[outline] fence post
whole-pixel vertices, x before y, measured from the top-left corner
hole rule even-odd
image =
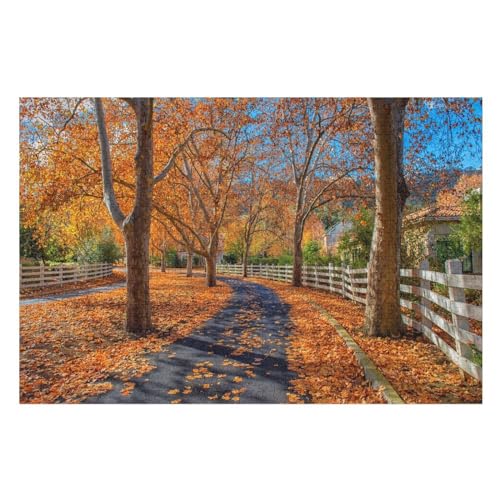
[[[328,268],[328,274],[329,290],[331,294],[333,291],[333,264],[330,262],[329,261]]]
[[[349,284],[351,288],[350,292],[353,298],[354,301],[357,296],[357,292],[355,291],[356,285],[357,284],[353,282],[354,277],[353,279],[354,274],[353,274],[351,266],[348,266],[347,269]]]
[[[353,291],[354,285],[352,282],[351,267],[349,264],[346,268],[346,272],[348,283],[348,284],[351,288],[351,290],[348,290],[347,288],[347,293],[348,293],[354,298],[356,295],[354,289]]]
[[[59,267],[59,281],[62,285],[63,281],[63,267],[61,264]]]
[[[40,270],[39,268],[40,274],[40,285],[43,286],[44,286],[45,283],[44,274],[45,269],[43,268],[45,267],[44,264],[40,264]]]
[[[462,274],[462,264],[460,260],[456,259],[446,260],[445,266],[446,272],[448,275],[454,274]],[[453,302],[460,302],[465,303],[465,292],[463,288],[449,286],[449,299]],[[457,335],[459,329],[469,330],[469,323],[468,319],[452,312],[452,320],[454,328],[457,330]],[[456,339],[455,341],[456,349],[459,355],[470,360],[472,356],[472,348],[467,344],[463,343]],[[462,378],[465,379],[465,372],[460,369]]]
[[[314,273],[315,283],[315,287],[317,288],[319,284],[318,275],[317,266],[315,263],[314,268]]]
[[[432,330],[432,321],[424,315],[424,308],[431,310],[432,302],[423,296],[420,297],[421,311],[421,323],[426,327]],[[420,288],[426,290],[431,290],[431,281],[420,277]],[[429,262],[426,258],[420,265],[420,271],[429,271]]]

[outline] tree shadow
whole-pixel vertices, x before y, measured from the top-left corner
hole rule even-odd
[[[114,387],[112,391],[86,400],[87,403],[165,403],[179,400],[183,403],[236,403],[286,403],[289,384],[294,374],[287,369],[286,348],[291,324],[288,305],[282,302],[274,291],[260,284],[224,277],[219,279],[232,287],[233,293],[225,308],[192,332],[189,336],[170,344],[161,352],[147,355],[148,360],[157,368],[142,377],[131,379],[135,384],[134,390],[127,396],[121,394],[122,382],[111,380]],[[206,370],[201,375],[193,370],[205,365]],[[241,393],[233,392],[244,389]]]

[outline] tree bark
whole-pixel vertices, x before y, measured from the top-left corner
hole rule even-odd
[[[126,244],[127,250],[126,254],[127,276],[127,301],[126,328],[128,332],[137,333],[143,333],[152,328],[151,317],[151,311],[149,289],[149,238],[146,237],[147,230],[140,224],[134,224],[134,227],[129,227],[126,233]]]
[[[294,235],[293,258],[293,268],[292,285],[295,287],[302,287],[302,267],[303,263],[302,246],[302,238],[303,234],[302,225],[300,222],[296,222],[295,226]]]
[[[248,263],[249,249],[250,243],[246,241],[245,241],[244,245],[243,258],[242,267],[243,265],[242,277],[246,278],[248,275]]]
[[[152,124],[153,108],[153,99],[134,99],[134,110],[136,114],[137,126],[137,151],[135,157],[136,191],[134,207],[131,213],[124,222],[123,227],[127,243],[127,289],[128,297],[126,326],[128,332],[141,333],[150,330],[152,326],[149,290],[149,245],[151,225],[153,178],[153,128]]]
[[[400,305],[400,253],[402,212],[408,193],[402,171],[403,149],[404,115],[407,99],[368,99],[374,130],[375,169],[376,179],[376,207],[374,233],[372,240],[368,273],[367,302],[365,316],[365,332],[370,336],[399,337],[403,330]]]
[[[166,272],[165,252],[163,249],[159,252],[161,252],[161,264],[160,268],[161,272]]]
[[[193,275],[192,266],[193,268],[193,255],[191,251],[188,251],[187,255],[186,270],[186,277],[192,277]]]
[[[216,254],[212,255],[209,255],[206,259],[206,283],[207,287],[212,287],[216,286]]]

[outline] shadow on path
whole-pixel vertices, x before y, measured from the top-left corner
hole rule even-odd
[[[209,403],[213,402],[250,403],[286,403],[289,382],[293,375],[287,368],[286,351],[290,326],[289,307],[281,301],[274,291],[262,285],[231,278],[220,278],[232,287],[233,295],[225,308],[187,337],[169,346],[163,352],[147,355],[157,368],[143,377],[130,380],[136,384],[134,390],[128,395],[121,394],[123,382],[112,380],[114,388],[110,392],[87,399],[86,403]]]

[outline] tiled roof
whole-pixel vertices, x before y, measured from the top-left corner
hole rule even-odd
[[[432,206],[423,208],[409,214],[404,217],[404,221],[408,223],[432,220],[441,220],[455,219],[459,218],[462,214],[462,208],[459,206]]]

